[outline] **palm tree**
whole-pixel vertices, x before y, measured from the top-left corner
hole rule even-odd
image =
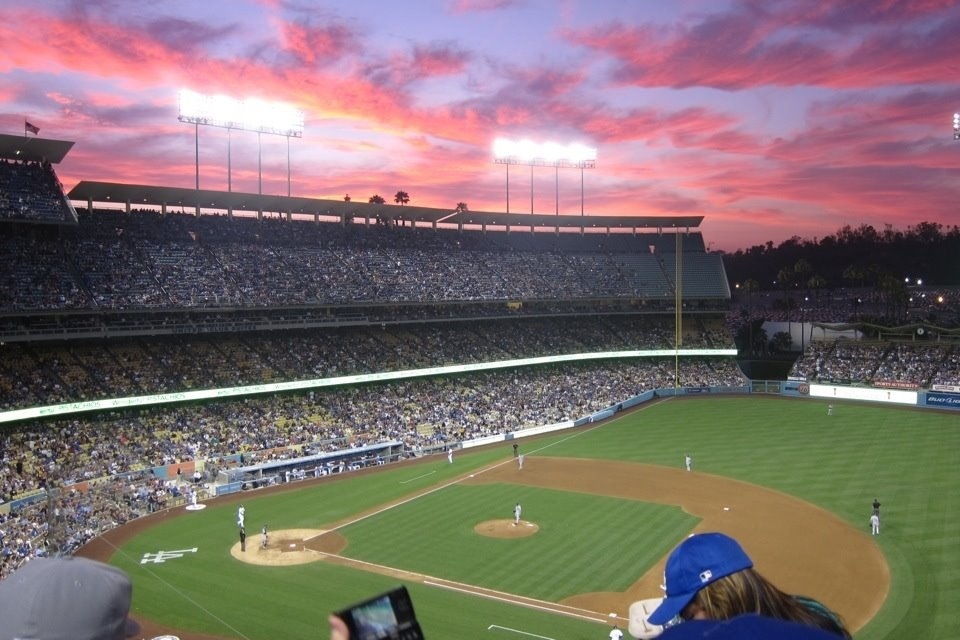
[[[407,192],[401,190],[396,193],[394,199],[395,203],[399,204],[402,206],[409,202],[410,198]]]
[[[752,278],[747,278],[743,283],[742,288],[746,291],[748,298],[748,309],[752,314],[752,296],[754,292],[759,290],[760,286],[759,282]]]
[[[827,283],[826,279],[822,276],[818,274],[813,274],[807,282],[808,289],[813,289],[817,303],[819,305],[820,290],[826,287]]]
[[[351,198],[349,194],[345,194],[344,199],[345,202],[350,202],[351,200]]]
[[[377,194],[373,194],[369,199],[369,203],[374,204],[383,204],[385,203],[385,199],[381,196]]]
[[[794,274],[796,277],[795,282],[799,283],[806,284],[813,271],[811,264],[804,258],[800,258],[794,265]]]
[[[468,211],[468,207],[467,203],[463,202],[458,202],[455,208],[455,212],[458,213],[463,213]]]
[[[786,267],[779,270],[777,277],[777,283],[780,287],[783,295],[783,300],[784,310],[788,311],[790,307],[788,293],[790,287],[793,281],[795,270]]]

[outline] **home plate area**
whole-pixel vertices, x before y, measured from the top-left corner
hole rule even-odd
[[[324,530],[304,529],[290,529],[270,532],[266,549],[261,546],[261,533],[248,533],[246,541],[246,550],[241,552],[241,546],[239,541],[233,544],[230,551],[232,556],[238,560],[252,564],[272,566],[287,566],[319,561],[323,556],[315,551],[317,546],[314,541],[325,534]]]

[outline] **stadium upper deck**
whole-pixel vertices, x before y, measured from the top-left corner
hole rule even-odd
[[[82,181],[69,196],[87,203],[73,225],[34,225],[28,220],[0,220],[6,229],[0,242],[0,339],[15,340],[83,335],[154,334],[171,327],[211,325],[225,331],[337,324],[529,314],[576,314],[606,312],[669,312],[680,298],[685,310],[721,310],[729,303],[730,293],[720,255],[705,252],[699,216],[663,218],[642,217],[511,215],[203,191]],[[64,197],[57,180],[27,184],[42,202]],[[11,165],[0,164],[0,183],[6,191],[12,180]],[[202,198],[216,209],[184,209],[189,199]],[[122,203],[124,209],[92,209],[94,203]],[[226,215],[222,212],[254,212],[256,216]],[[153,210],[132,210],[133,203]]]

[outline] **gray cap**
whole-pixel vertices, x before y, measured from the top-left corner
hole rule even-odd
[[[0,583],[0,640],[121,640],[139,633],[139,625],[128,617],[132,593],[132,583],[122,570],[100,562],[78,557],[34,558]]]

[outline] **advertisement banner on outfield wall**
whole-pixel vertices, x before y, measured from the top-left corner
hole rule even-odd
[[[925,404],[932,407],[943,408],[956,409],[960,410],[960,395],[954,394],[947,394],[928,392],[925,398]]]
[[[931,390],[936,391],[949,393],[960,394],[960,385],[934,384]]]
[[[919,392],[893,389],[877,389],[865,387],[853,387],[830,385],[815,384],[810,386],[810,397],[843,400],[860,400],[874,402],[917,406],[919,398]]]

